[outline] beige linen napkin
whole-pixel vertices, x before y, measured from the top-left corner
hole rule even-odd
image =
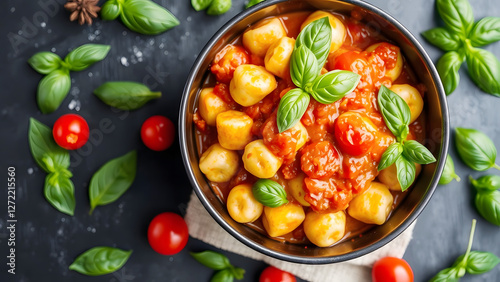
[[[248,247],[233,237],[216,222],[205,209],[194,192],[192,192],[185,219],[188,225],[190,236],[221,249],[228,251],[257,260],[263,261],[278,268],[289,272],[302,279],[314,282],[320,282],[329,281],[333,282],[340,281],[371,281],[371,265],[380,258],[387,256],[402,257],[411,239],[414,226],[414,223],[404,232],[398,237],[385,246],[371,253],[356,259],[341,263],[322,265],[309,265],[292,263],[278,260],[262,254]]]

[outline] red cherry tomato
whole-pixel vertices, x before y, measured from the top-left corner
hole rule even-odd
[[[162,151],[170,147],[174,140],[175,134],[175,127],[171,120],[163,116],[157,115],[149,118],[144,122],[141,128],[141,137],[143,142],[146,146],[152,150],[157,151]]]
[[[83,146],[87,141],[89,137],[89,128],[87,123],[84,118],[79,115],[75,114],[67,114],[60,117],[55,123],[53,127],[53,136],[57,144],[63,148],[69,150],[74,150],[79,148]]]
[[[148,228],[148,240],[151,247],[157,252],[164,255],[173,255],[181,251],[187,243],[189,237],[187,224],[181,216],[177,214],[169,212],[164,212],[153,218]]]
[[[335,125],[335,136],[339,146],[342,151],[353,156],[358,156],[367,153],[373,146],[376,140],[376,130],[375,126],[366,116],[356,112],[345,112],[337,118]]]
[[[259,282],[296,282],[296,278],[291,274],[282,270],[279,269],[273,266],[268,266],[261,274],[259,280]]]
[[[409,264],[405,260],[393,257],[384,257],[375,263],[372,269],[372,282],[414,282],[414,277],[413,272]]]

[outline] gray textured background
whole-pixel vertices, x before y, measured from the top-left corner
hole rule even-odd
[[[164,211],[184,213],[191,188],[185,175],[177,141],[169,150],[160,153],[147,150],[140,140],[140,126],[147,117],[159,113],[177,122],[178,107],[185,80],[196,56],[208,40],[224,23],[243,9],[244,0],[233,0],[233,8],[223,16],[211,17],[192,9],[189,1],[157,0],[179,18],[181,25],[159,36],[145,36],[129,31],[119,21],[105,22],[98,20],[90,27],[68,22],[69,14],[62,9],[63,0],[5,0],[0,3],[1,84],[0,115],[0,154],[1,184],[7,181],[7,167],[15,166],[17,174],[17,264],[15,276],[7,275],[6,185],[0,191],[0,281],[208,281],[212,271],[196,263],[187,252],[214,249],[192,238],[182,252],[174,256],[163,256],[154,252],[147,243],[146,232],[149,221],[157,214]],[[429,205],[418,219],[414,237],[404,257],[412,265],[417,282],[427,280],[441,269],[450,266],[455,258],[465,251],[472,217],[478,221],[473,249],[490,251],[500,256],[500,229],[482,219],[473,207],[473,196],[467,180],[469,174],[475,177],[488,173],[500,174],[493,170],[483,173],[474,172],[464,166],[458,159],[452,142],[450,153],[454,157],[458,173],[464,180],[438,188]],[[87,150],[71,153],[77,205],[74,217],[66,216],[56,211],[44,200],[42,190],[45,173],[36,166],[29,152],[27,137],[29,117],[33,117],[50,126],[61,114],[75,112],[85,117],[93,131]],[[41,77],[25,61],[36,52],[51,50],[64,57],[69,50],[86,43],[110,44],[112,48],[106,59],[81,72],[72,73],[72,90],[56,112],[45,116],[40,113],[35,102],[36,87]],[[476,127],[491,137],[500,149],[500,99],[483,93],[473,85],[462,66],[460,86],[449,100],[452,127]],[[92,175],[103,163],[136,148],[139,154],[137,178],[129,191],[113,204],[97,208],[92,216],[88,215],[87,185]],[[153,89],[163,91],[163,97],[132,113],[117,112],[99,101],[92,93],[92,89],[109,80],[132,80],[145,83]],[[369,2],[385,10],[399,20],[420,40],[433,60],[437,60],[442,52],[424,41],[419,33],[439,24],[433,0],[370,0]],[[135,250],[129,261],[119,272],[101,277],[89,278],[68,270],[68,266],[78,254],[95,245],[106,245]],[[224,252],[234,264],[248,270],[244,281],[256,281],[265,264]],[[499,0],[471,0],[476,20],[485,16],[500,16]],[[500,266],[493,271],[482,276],[469,276],[462,281],[500,281]],[[500,58],[500,42],[486,47]],[[98,130],[100,122],[112,122],[112,131]]]

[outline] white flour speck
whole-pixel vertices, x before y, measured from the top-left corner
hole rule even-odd
[[[163,52],[165,54],[163,55],[168,55],[169,53],[167,50]]]
[[[88,75],[89,77],[93,77],[93,73],[91,72],[89,72]]]
[[[52,49],[51,47],[51,52],[56,52],[56,48],[54,46]]]
[[[46,27],[46,23],[45,22],[41,22],[40,25],[43,29],[44,28]]]
[[[78,100],[73,99],[73,101],[72,99],[68,105],[68,108],[71,110],[80,111],[81,106],[81,102]]]
[[[35,48],[38,48],[39,46],[38,42],[37,44],[36,42],[34,45]]]
[[[52,33],[52,30],[50,29],[48,29],[47,32],[47,33],[51,34],[49,33]]]
[[[78,95],[80,92],[79,88],[75,86],[76,87],[72,87],[70,93],[72,96],[78,96]],[[72,81],[73,83],[75,82],[73,81]]]
[[[62,227],[58,229],[57,234],[57,235],[62,236],[63,236],[64,232]]]
[[[13,13],[14,13],[16,9],[14,8],[16,7],[11,7],[10,12]]]
[[[155,41],[154,39],[151,39],[149,42],[150,45],[154,45]]]
[[[172,257],[173,256],[169,257],[169,261],[171,262],[175,259]]]
[[[166,44],[163,43],[159,44],[159,49],[163,49],[165,45]]]
[[[126,30],[125,32],[124,30],[122,33],[123,36],[126,36],[127,34]]]
[[[27,171],[28,174],[31,175],[32,175],[34,171],[33,168],[28,168]]]
[[[120,59],[120,63],[124,66],[126,67],[129,66],[129,63],[127,58],[125,57],[121,57]]]
[[[187,17],[186,21],[187,20],[189,22],[191,22],[192,18],[191,16]]]
[[[187,37],[191,34],[189,32],[185,32],[185,36]]]
[[[61,218],[61,222],[65,222],[65,218]]]
[[[18,33],[18,35],[22,35],[23,34],[22,30],[19,30]]]

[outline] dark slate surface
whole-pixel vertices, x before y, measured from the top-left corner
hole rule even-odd
[[[105,23],[99,20],[90,27],[69,22],[67,12],[62,9],[63,0],[3,0],[0,5],[1,76],[0,125],[0,168],[3,172],[0,208],[0,281],[208,281],[212,271],[196,263],[187,252],[214,248],[191,238],[185,250],[174,256],[163,256],[156,253],[148,246],[146,235],[147,225],[156,214],[166,211],[184,213],[191,189],[184,171],[177,140],[169,150],[159,153],[146,149],[139,137],[140,126],[147,117],[161,113],[176,122],[181,93],[190,68],[196,56],[211,36],[228,20],[243,9],[244,1],[234,0],[233,7],[227,14],[219,17],[211,17],[202,12],[195,12],[188,1],[163,0],[158,2],[167,8],[179,18],[181,25],[159,36],[143,36],[130,31],[117,21]],[[418,219],[414,236],[404,258],[413,266],[417,282],[427,280],[441,269],[450,266],[455,258],[465,251],[472,218],[477,218],[478,222],[473,249],[490,251],[500,256],[500,229],[481,219],[472,204],[473,199],[467,178],[470,173],[474,178],[486,173],[473,172],[458,161],[453,145],[450,154],[455,157],[457,170],[463,181],[438,188],[431,202]],[[71,153],[77,205],[74,217],[66,216],[56,211],[44,200],[42,190],[45,173],[36,166],[30,154],[27,139],[29,116],[51,126],[60,115],[75,112],[86,118],[92,131],[91,142],[81,151]],[[111,44],[112,48],[106,59],[82,72],[72,73],[72,85],[71,92],[58,110],[50,115],[42,115],[35,104],[36,87],[41,77],[25,61],[36,52],[51,50],[64,57],[69,50],[85,43]],[[452,127],[474,127],[490,135],[500,149],[500,110],[500,99],[483,93],[474,86],[462,68],[460,87],[449,99]],[[115,203],[99,208],[89,217],[87,187],[91,176],[104,162],[136,148],[139,154],[137,179],[131,189]],[[132,80],[145,83],[153,89],[163,91],[163,97],[134,112],[127,113],[114,110],[102,103],[92,93],[92,89],[109,80]],[[434,7],[434,0],[371,0],[370,2],[392,14],[419,38],[433,60],[437,60],[442,52],[423,41],[419,33],[439,24]],[[68,270],[68,266],[78,254],[95,245],[106,245],[135,250],[129,262],[117,273],[99,277],[89,278]],[[7,239],[6,174],[8,166],[14,166],[17,172],[16,209],[16,276],[6,274]],[[247,269],[245,281],[256,281],[265,264],[225,252],[234,264]],[[497,0],[473,0],[475,17],[500,16],[500,7]],[[485,275],[466,277],[463,281],[500,281],[500,266],[493,271]],[[500,58],[500,42],[486,47]],[[111,130],[104,130],[101,123],[112,123]],[[492,169],[489,173],[500,174]]]

